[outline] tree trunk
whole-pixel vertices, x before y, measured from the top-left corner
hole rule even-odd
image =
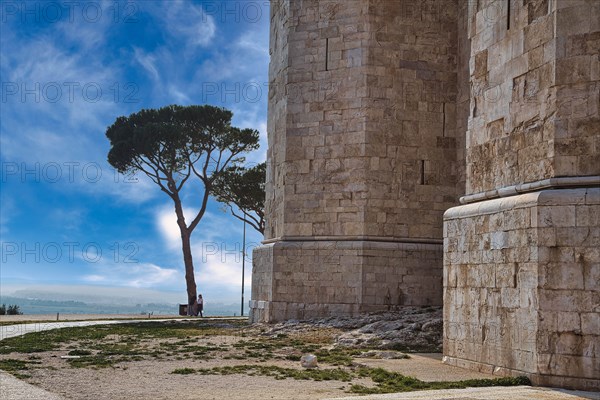
[[[188,315],[192,315],[192,308],[197,296],[197,289],[195,281],[193,261],[190,238],[191,238],[191,233],[188,229],[184,217],[180,199],[178,198],[174,198],[175,205],[175,209],[177,217],[177,223],[180,229],[185,270],[185,276],[188,299]]]
[[[191,249],[190,238],[190,234],[186,232],[182,232],[182,246],[184,259],[185,271],[185,275],[188,299],[188,315],[193,315],[192,306],[196,300],[197,294],[197,289],[195,281],[193,261]]]

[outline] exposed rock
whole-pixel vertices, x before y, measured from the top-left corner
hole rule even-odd
[[[311,354],[307,354],[302,356],[300,362],[301,362],[301,366],[305,368],[315,368],[319,365],[317,363],[317,358],[315,355]]]
[[[406,307],[400,310],[391,312],[368,314],[352,317],[348,316],[332,317],[303,321],[291,320],[273,325],[263,334],[269,336],[309,330],[315,328],[333,328],[345,331],[336,337],[334,346],[351,347],[369,347],[380,349],[400,350],[410,352],[442,352],[442,334],[443,324],[441,307]]]
[[[395,351],[384,351],[377,350],[365,352],[355,357],[358,358],[365,358],[386,359],[403,359],[410,358],[407,354],[401,352]]]

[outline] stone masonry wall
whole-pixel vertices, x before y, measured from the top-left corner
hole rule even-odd
[[[353,315],[361,312],[382,311],[410,305],[441,305],[439,294],[442,289],[441,269],[437,266],[442,262],[442,249],[441,245],[358,241],[316,241],[297,242],[285,241],[262,246],[254,252],[254,261],[262,265],[272,266],[273,270],[263,269],[254,272],[251,307],[254,321],[274,321],[320,317],[326,315]]]
[[[367,117],[365,129],[365,152],[368,175],[364,193],[358,193],[365,201],[363,230],[368,235],[403,238],[417,238],[440,239],[442,235],[442,216],[444,210],[456,204],[458,197],[456,188],[457,176],[456,158],[457,154],[456,108],[457,94],[457,1],[424,0],[406,1],[391,1],[370,1],[369,18],[371,35],[367,45],[367,92],[362,104]]]
[[[290,22],[287,17],[290,13],[289,6],[289,1],[281,1],[276,3],[270,8],[271,20],[270,50],[271,58],[269,68],[269,85],[279,90],[269,90],[267,134],[269,145],[267,152],[266,185],[265,214],[269,216],[266,220],[265,237],[270,238],[280,236],[283,223],[284,179],[287,166],[285,162],[287,94],[286,95],[287,76],[284,72],[288,67],[289,63],[288,52],[289,30],[288,26]]]
[[[471,112],[467,134],[467,178],[466,193],[471,194],[527,182],[562,176],[599,175],[600,167],[598,125],[599,121],[600,61],[598,57],[600,46],[600,4],[595,0],[478,0],[471,10],[469,36],[471,44],[470,77],[472,89]]]
[[[600,3],[593,0],[479,0],[467,6],[470,49],[470,112],[466,137],[466,196],[460,200],[469,204],[449,209],[444,216],[444,277],[445,361],[451,364],[483,370],[501,375],[529,375],[535,384],[600,390],[599,331],[600,305],[600,220],[600,170],[599,77]]]
[[[272,51],[270,75],[269,130],[271,181],[268,187],[280,195],[276,203],[267,204],[268,227],[265,238],[269,239],[293,236],[334,235],[355,235],[363,233],[358,227],[363,220],[363,211],[358,194],[366,179],[363,159],[365,114],[361,102],[366,93],[366,52],[363,47],[363,41],[369,38],[368,21],[364,18],[369,2],[359,1],[294,1],[273,2],[275,13],[271,31]],[[275,37],[287,41],[286,46],[277,46]]]
[[[299,315],[324,315],[341,309],[354,312],[400,305],[433,304],[441,303],[441,247],[443,211],[457,202],[457,126],[456,117],[457,77],[457,0],[393,1],[369,0],[283,0],[272,3],[270,85],[268,134],[269,138],[265,246],[254,252],[253,316],[270,319],[295,318]],[[315,260],[314,250],[333,244],[336,251],[332,261]],[[288,253],[298,243],[302,244],[292,262]],[[423,246],[419,251],[406,251],[414,245]]]
[[[528,375],[537,384],[600,390],[600,188],[600,1],[591,0],[274,0],[271,7],[270,70],[265,244],[253,252],[252,321],[272,321],[392,309],[406,305],[441,304],[443,280],[445,362],[502,375]],[[443,275],[441,268],[441,236],[444,240]]]
[[[444,292],[444,353],[446,363],[502,375],[528,375],[535,384],[600,390],[600,251],[600,189],[572,189],[568,190],[550,190],[492,200],[454,208],[447,212],[445,225]]]
[[[456,0],[382,1],[371,0],[319,1],[274,1],[272,17],[269,118],[269,166],[266,239],[300,237],[350,236],[441,239],[443,211],[456,203],[458,195],[456,188],[456,95],[457,9]]]

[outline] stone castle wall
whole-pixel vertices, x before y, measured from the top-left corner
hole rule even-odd
[[[593,0],[284,0],[272,1],[266,216],[265,244],[253,252],[252,321],[275,321],[393,309],[407,305],[444,304],[445,362],[502,375],[528,375],[538,384],[599,390],[600,272],[600,192],[600,3]]]
[[[445,217],[444,294],[444,345],[445,363],[502,375],[528,375],[535,384],[582,388],[589,390],[600,390],[600,347],[600,309],[600,195],[600,189],[565,189],[541,191],[471,204],[449,210]]]
[[[255,251],[254,272],[257,281],[253,293],[253,318],[264,320],[296,318],[300,315],[326,315],[335,309],[350,313],[414,304],[442,304],[442,217],[445,210],[456,203],[460,192],[457,185],[457,148],[458,138],[456,117],[457,85],[457,2],[453,0],[414,1],[402,3],[372,0],[320,1],[275,1],[272,8],[269,119],[268,129],[269,141],[265,247]],[[323,251],[318,249],[329,249],[326,257],[319,256]],[[328,279],[340,275],[345,279]]]
[[[321,317],[329,315],[354,315],[360,313],[395,309],[402,306],[417,305],[441,305],[442,272],[439,266],[442,261],[442,247],[435,244],[404,243],[371,241],[280,241],[260,247],[254,252],[253,261],[263,268],[254,270],[251,306],[254,321],[279,321],[287,319],[303,319]]]
[[[470,45],[469,78],[471,85],[470,113],[466,135],[466,192],[460,201],[466,205],[448,209],[444,223],[444,355],[447,363],[503,375],[528,375],[535,384],[600,390],[600,324],[600,204],[600,161],[599,84],[600,4],[594,1],[529,0],[509,1],[476,1],[468,11],[468,32]]]
[[[459,194],[456,189],[456,65],[457,51],[456,2],[434,0],[399,3],[384,1],[314,1],[277,1],[272,8],[271,52],[269,117],[268,188],[266,239],[327,236],[355,236],[440,239],[442,211],[456,203]]]
[[[480,193],[521,183],[538,181],[554,177],[596,175],[600,174],[598,120],[599,96],[598,45],[600,40],[599,3],[595,1],[550,0],[501,1],[481,0],[471,9],[469,32],[471,45],[470,80],[472,88],[471,116],[466,134],[467,195]]]

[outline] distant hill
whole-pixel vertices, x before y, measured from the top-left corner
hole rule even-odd
[[[150,313],[166,315],[178,315],[178,304],[154,303],[131,305],[88,303],[80,301],[64,300],[59,301],[31,298],[27,298],[8,296],[0,296],[0,304],[15,304],[19,306],[23,314],[53,314],[57,313],[66,314],[131,314],[138,315]],[[205,304],[205,316],[212,316],[221,315],[226,316],[239,315],[240,310],[240,306],[235,304]]]

